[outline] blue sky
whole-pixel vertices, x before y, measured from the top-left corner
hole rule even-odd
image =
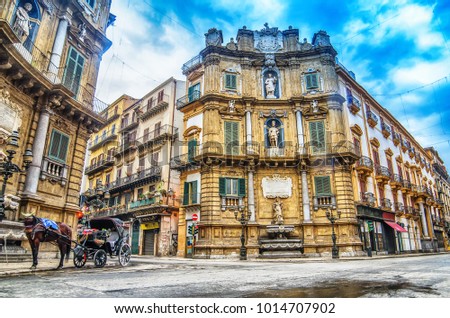
[[[307,38],[310,43],[314,33],[320,30],[327,31],[342,63],[356,74],[358,82],[402,123],[423,146],[432,146],[438,150],[445,163],[450,164],[450,1],[362,0],[337,1],[333,0],[310,1],[294,0],[242,0],[238,1],[222,0],[211,1],[201,0],[113,0],[111,12],[118,16],[115,24],[108,29],[108,37],[113,41],[113,45],[103,58],[97,88],[98,98],[110,103],[124,93],[139,98],[163,81],[172,76],[184,80],[181,70],[181,65],[204,49],[204,34],[210,28],[215,27],[223,31],[224,43],[236,37],[238,29],[245,25],[250,30],[261,30],[266,21],[271,26],[284,30],[291,26],[300,30],[300,39]]]

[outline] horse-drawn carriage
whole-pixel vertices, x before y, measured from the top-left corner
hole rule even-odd
[[[123,227],[123,223],[120,219],[114,218],[104,217],[102,218],[94,218],[88,221],[87,227],[82,230],[78,235],[78,242],[73,250],[74,254],[74,265],[79,268],[83,267],[87,260],[93,260],[96,267],[102,267],[106,265],[108,253],[110,257],[117,257],[121,266],[125,266],[130,262],[131,256],[131,249],[128,243],[128,234]]]

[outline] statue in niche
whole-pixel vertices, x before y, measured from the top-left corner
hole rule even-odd
[[[272,205],[274,214],[274,223],[278,225],[280,225],[284,224],[284,221],[282,211],[283,205],[279,197],[277,197]]]
[[[27,39],[30,33],[32,26],[31,26],[29,13],[32,9],[32,4],[28,3],[25,3],[23,7],[18,7],[16,13],[16,19],[14,23],[13,30],[19,38],[20,39],[22,43]]]
[[[266,94],[265,98],[277,98],[277,96],[275,94],[276,87],[277,83],[277,79],[270,71],[267,75],[267,77],[265,80],[265,84]]]
[[[273,120],[271,121],[271,125],[268,129],[268,134],[269,146],[271,147],[278,148],[278,139],[280,131],[278,127],[276,127],[276,123],[275,120]]]
[[[230,100],[229,103],[229,112],[231,113],[235,111],[235,100]]]
[[[311,103],[311,109],[313,113],[317,113],[319,110],[318,102],[317,100],[313,100]]]

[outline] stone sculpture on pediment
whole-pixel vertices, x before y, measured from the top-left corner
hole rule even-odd
[[[205,32],[205,38],[206,46],[221,46],[223,42],[223,40],[222,31],[215,28],[210,28],[206,34]]]
[[[278,51],[283,48],[283,41],[281,32],[276,28],[269,28],[268,23],[264,23],[265,28],[260,31],[254,31],[255,44],[255,48],[260,51],[266,53],[273,53]]]

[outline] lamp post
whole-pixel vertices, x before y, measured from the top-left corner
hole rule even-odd
[[[101,180],[99,180],[96,185],[95,189],[91,189],[87,190],[85,194],[87,199],[86,204],[94,209],[94,211],[97,211],[102,208],[108,205],[104,203],[104,200],[108,200],[110,198],[110,194],[106,187],[104,186],[103,185]]]
[[[3,181],[2,188],[0,195],[0,223],[5,217],[5,199],[6,187],[8,179],[15,173],[19,172],[23,172],[28,168],[32,161],[33,155],[31,150],[27,148],[23,156],[23,162],[24,166],[23,170],[19,168],[16,164],[12,163],[12,161],[16,152],[14,149],[17,149],[19,146],[18,142],[19,136],[17,131],[13,131],[8,139],[6,152],[7,152],[6,160],[0,164],[0,173],[3,177]]]
[[[245,245],[245,229],[248,224],[251,214],[245,211],[244,207],[239,206],[239,208],[234,210],[235,219],[241,223],[242,230],[241,233],[240,239],[241,243],[240,254],[240,260],[247,260],[247,249]]]
[[[332,210],[330,209],[329,208],[326,212],[326,215],[328,219],[331,223],[332,227],[332,240],[333,244],[332,249],[332,258],[334,259],[338,259],[339,257],[339,250],[336,244],[336,235],[334,229],[334,225],[337,220],[340,219],[341,213],[342,212],[338,210],[337,213],[337,217],[334,215]]]

